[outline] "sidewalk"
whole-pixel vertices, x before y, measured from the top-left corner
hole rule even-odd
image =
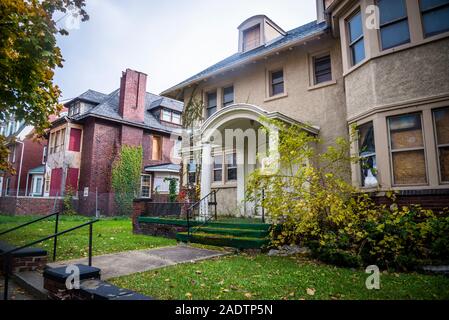
[[[92,265],[101,269],[101,276],[102,280],[118,277],[160,268],[177,264],[197,261],[222,256],[228,253],[224,251],[217,251],[192,247],[185,245],[180,245],[176,246],[156,249],[130,251],[93,257]],[[75,264],[88,264],[88,259],[86,258],[48,264],[51,267],[57,267],[62,265]]]

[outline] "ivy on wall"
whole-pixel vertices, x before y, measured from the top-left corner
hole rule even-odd
[[[113,163],[112,178],[112,187],[115,193],[115,200],[118,212],[121,215],[129,215],[132,211],[133,201],[139,191],[140,183],[140,178],[142,165],[143,151],[141,146],[135,147],[124,145],[121,149],[118,159]]]

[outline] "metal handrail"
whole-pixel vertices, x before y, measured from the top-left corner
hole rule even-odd
[[[3,235],[17,230],[27,226],[41,221],[56,215],[57,215],[61,214],[59,212],[55,212],[55,213],[50,214],[39,218],[29,222],[23,224],[12,228],[2,232],[0,232],[0,236],[4,236]]]
[[[190,222],[191,214],[196,207],[206,200],[212,195],[214,195],[214,202],[213,200],[215,211],[213,217],[212,215],[201,224],[193,231],[195,231],[199,228],[207,223],[214,218],[217,220],[217,204],[216,195],[219,190],[215,189],[208,194],[204,197],[192,205],[187,209],[187,230],[188,236],[191,236],[192,232],[190,225]],[[209,205],[209,200],[208,202],[208,207]]]
[[[11,258],[12,253],[13,253],[26,248],[53,238],[57,239],[57,237],[89,225],[89,241],[88,264],[90,266],[92,266],[92,244],[93,224],[99,221],[99,219],[95,219],[77,226],[71,228],[40,239],[27,244],[20,247],[17,247],[8,251],[1,253],[0,256],[4,257],[3,261],[4,271],[4,300],[8,300],[8,289],[10,268]]]

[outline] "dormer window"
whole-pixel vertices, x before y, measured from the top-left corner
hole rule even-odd
[[[68,115],[70,116],[74,116],[80,114],[81,104],[80,102],[77,102],[73,104],[72,105],[69,109],[69,111]]]
[[[181,114],[177,112],[166,109],[163,109],[161,112],[161,120],[163,121],[172,123],[177,124],[181,124]]]
[[[257,47],[260,45],[260,25],[256,25],[244,31],[243,32],[243,52],[248,51]]]

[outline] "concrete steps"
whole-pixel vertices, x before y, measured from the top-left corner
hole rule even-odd
[[[24,289],[33,296],[40,300],[48,300],[48,291],[44,287],[44,281],[43,277],[41,273],[37,271],[29,271],[27,272],[22,272],[11,275],[15,281],[18,285]]]

